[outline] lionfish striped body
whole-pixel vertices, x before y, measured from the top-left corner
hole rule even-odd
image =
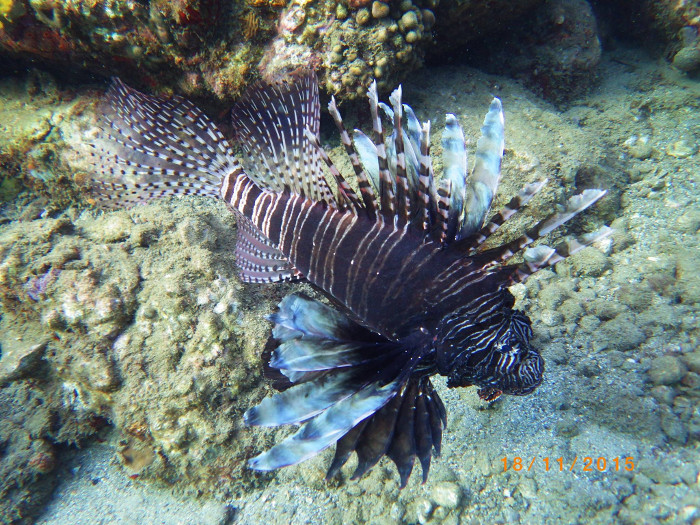
[[[354,477],[359,477],[385,455],[395,462],[404,487],[418,457],[426,480],[433,450],[439,454],[447,413],[429,378],[437,373],[448,377],[448,387],[477,385],[481,398],[493,399],[502,393],[524,396],[540,385],[545,361],[529,343],[532,333],[527,315],[513,308],[514,300],[507,288],[609,233],[609,227],[553,248],[543,245],[525,250],[523,264],[506,264],[512,256],[598,200],[605,192],[591,189],[569,199],[564,210],[542,221],[516,240],[485,251],[482,243],[544,185],[544,181],[526,185],[508,205],[484,224],[499,181],[504,142],[504,121],[500,100],[492,100],[477,146],[475,167],[468,177],[466,147],[461,127],[454,116],[448,114],[442,140],[444,173],[438,185],[434,177],[430,152],[430,123],[420,123],[410,107],[402,104],[400,87],[390,97],[391,107],[378,102],[375,85],[368,91],[373,127],[372,140],[356,129],[352,139],[345,129],[334,100],[328,105],[356,174],[358,191],[345,180],[319,145],[320,108],[315,75],[305,72],[286,82],[255,87],[232,111],[236,137],[247,153],[239,161],[218,129],[195,106],[178,97],[165,101],[136,92],[116,80],[110,92],[103,122],[106,146],[95,148],[96,165],[102,175],[137,176],[148,180],[131,185],[100,182],[98,199],[107,206],[127,204],[165,195],[195,194],[222,198],[238,219],[237,261],[243,282],[308,281],[325,294],[337,309],[298,293],[285,297],[272,317],[275,348],[264,367],[275,373],[281,390],[244,414],[247,425],[302,424],[298,432],[250,461],[251,468],[269,470],[301,462],[337,442],[329,477],[338,471],[355,450],[359,461]],[[325,163],[338,190],[334,193],[321,172]],[[392,134],[385,134],[381,112],[392,124]]]

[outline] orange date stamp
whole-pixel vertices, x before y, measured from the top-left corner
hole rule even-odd
[[[513,457],[503,457],[501,460],[503,464],[504,472],[511,470],[518,472],[521,471],[530,471],[544,467],[545,472],[554,471],[571,471],[578,470],[584,472],[629,471],[633,471],[635,467],[634,457],[620,457],[608,458],[601,456],[597,457],[587,456],[580,458],[576,456],[571,460],[566,460],[562,457],[556,458],[534,456],[530,458],[526,458],[515,456]]]

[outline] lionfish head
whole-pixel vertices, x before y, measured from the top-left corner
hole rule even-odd
[[[532,392],[541,384],[544,367],[544,360],[538,351],[530,345],[528,341],[520,339],[517,333],[509,333],[496,344],[493,352],[498,358],[498,366],[490,375],[477,383],[483,388],[491,388],[512,395],[526,395]]]
[[[469,349],[462,352],[455,352],[455,340],[447,341],[452,351],[445,354],[454,356],[449,365],[448,386],[453,387],[474,385],[480,387],[479,396],[483,399],[492,400],[502,394],[519,395],[526,395],[531,393],[541,384],[544,370],[544,360],[537,349],[530,344],[531,331],[529,319],[520,312],[515,311],[510,321],[499,330],[490,331],[477,330],[478,338],[468,338],[464,347]]]

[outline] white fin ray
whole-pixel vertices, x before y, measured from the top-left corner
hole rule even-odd
[[[588,189],[569,198],[564,211],[553,216],[539,225],[538,232],[539,236],[544,236],[569,220],[579,213],[585,210],[606,194],[606,190]]]
[[[387,403],[395,394],[400,385],[397,380],[382,387],[372,384],[333,405],[305,424],[294,434],[265,452],[249,460],[248,464],[251,469],[267,471],[299,463],[314,456],[334,443],[365,418],[374,413]]]
[[[477,143],[475,164],[469,180],[465,205],[465,212],[460,231],[460,236],[465,237],[479,230],[483,224],[496,192],[500,178],[501,162],[504,150],[505,123],[501,101],[494,97],[481,129],[482,134]]]
[[[244,415],[244,421],[246,425],[257,426],[275,426],[298,423],[315,416],[332,405],[351,395],[357,390],[349,380],[349,373],[339,373],[337,374],[327,375],[317,380],[308,382],[293,386],[282,392],[267,397],[257,406],[246,411]]]
[[[334,341],[305,338],[298,338],[281,344],[273,353],[270,365],[280,370],[309,371],[317,371],[348,367],[363,363],[369,360],[366,355],[357,351],[368,344],[366,343],[348,341],[343,343]]]

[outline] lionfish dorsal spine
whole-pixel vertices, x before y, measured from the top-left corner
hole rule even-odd
[[[481,135],[477,142],[474,167],[467,184],[464,206],[464,212],[458,237],[462,238],[470,235],[481,228],[487,215],[496,192],[500,178],[502,157],[504,153],[505,141],[505,121],[501,101],[494,96],[481,128]]]
[[[525,232],[522,236],[493,250],[492,260],[490,265],[495,265],[500,264],[506,261],[522,250],[570,219],[593,204],[605,195],[607,191],[601,190],[588,189],[569,198],[564,209],[560,212],[555,213],[540,221],[534,226]],[[593,240],[587,243],[590,244]]]
[[[357,179],[358,185],[366,213],[371,220],[375,219],[377,212],[377,198],[370,182],[369,177],[361,163],[357,152],[353,146],[352,141],[344,125],[336,104],[335,97],[332,97],[328,105],[328,110],[332,117],[339,132],[341,141],[349,158]]]
[[[418,200],[421,204],[421,211],[419,220],[423,231],[428,233],[431,221],[431,217],[435,216],[437,212],[434,205],[436,201],[436,195],[434,195],[434,189],[432,159],[430,153],[430,121],[426,121],[421,125],[420,144],[419,183],[418,190]]]
[[[363,210],[363,205],[358,198],[355,192],[347,182],[321,145],[318,136],[313,134],[307,127],[305,135],[307,139],[314,147],[319,155],[331,173],[338,186],[338,199],[342,209],[348,208],[353,209],[357,214]]]
[[[374,147],[376,148],[376,154],[378,162],[379,174],[379,188],[381,211],[384,217],[393,221],[396,213],[394,186],[388,164],[383,128],[381,119],[378,109],[378,98],[376,81],[372,81],[368,90],[368,98],[372,122]]]
[[[510,218],[517,213],[545,186],[547,179],[526,184],[503,208],[493,215],[489,221],[477,232],[461,240],[460,241],[460,248],[466,253],[478,248],[506,222]]]
[[[447,220],[444,226],[444,238],[454,238],[459,227],[460,215],[464,207],[468,169],[466,145],[463,131],[455,115],[447,113],[441,141],[443,161],[443,180],[449,181],[449,203]]]
[[[554,248],[544,245],[538,245],[537,247],[526,249],[523,255],[524,263],[516,267],[516,270],[512,278],[512,282],[523,282],[531,275],[543,268],[552,266],[586,247],[596,242],[608,237],[614,233],[613,229],[607,226],[603,226],[597,230],[573,239],[563,241]]]
[[[437,229],[439,239],[443,244],[449,241],[449,232],[450,218],[453,213],[454,208],[451,207],[452,197],[452,189],[453,181],[449,178],[442,178],[437,191]]]
[[[390,100],[393,110],[394,136],[394,145],[396,160],[396,205],[398,218],[403,223],[409,223],[412,214],[411,199],[411,195],[409,191],[409,181],[407,176],[406,161],[404,142],[404,133],[402,123],[403,113],[402,100],[402,89],[400,84],[390,95]]]

